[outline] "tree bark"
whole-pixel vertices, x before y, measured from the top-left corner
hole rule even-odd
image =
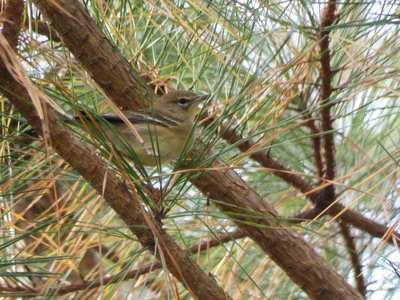
[[[272,260],[282,268],[293,281],[297,284],[313,299],[363,299],[359,293],[342,279],[339,275],[304,239],[300,234],[282,226],[278,220],[278,216],[274,209],[257,194],[252,188],[248,187],[245,181],[233,170],[224,164],[221,160],[217,159],[203,174],[192,181],[196,187],[211,199],[216,199],[215,203],[222,211],[233,219],[239,228],[245,232],[251,239],[259,245],[262,250],[270,256]]]
[[[37,132],[41,132],[44,127],[48,128],[50,143],[63,159],[68,163],[88,181],[116,212],[121,219],[126,223],[133,234],[137,236],[142,246],[150,251],[166,264],[169,271],[198,299],[231,299],[218,284],[212,276],[206,275],[196,263],[190,258],[190,252],[185,251],[177,245],[174,241],[165,231],[158,227],[152,217],[146,213],[134,191],[134,186],[129,190],[128,186],[109,170],[106,165],[93,151],[88,148],[67,129],[58,119],[54,112],[50,108],[47,117],[48,122],[45,126],[30,101],[29,95],[24,86],[13,78],[6,67],[5,62],[0,59],[0,77],[2,81],[0,90],[15,106],[18,111],[31,125]],[[4,38],[0,35],[0,51],[12,51],[11,47],[5,48]]]

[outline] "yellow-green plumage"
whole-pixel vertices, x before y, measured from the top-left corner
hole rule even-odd
[[[117,115],[113,114],[99,115],[108,121],[123,138],[117,135],[115,131],[108,126],[101,125],[102,129],[112,143],[114,147],[124,155],[133,159],[134,157],[124,144],[123,140],[129,144],[143,165],[152,166],[172,161],[178,158],[181,152],[187,138],[192,129],[196,115],[198,112],[198,103],[208,97],[209,95],[199,96],[190,91],[177,90],[167,94],[155,100],[152,107],[144,111],[124,111],[123,113],[139,135],[140,140],[132,129]]]

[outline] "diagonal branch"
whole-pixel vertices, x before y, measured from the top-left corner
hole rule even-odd
[[[142,246],[164,261],[169,271],[197,298],[204,299],[213,294],[217,300],[229,298],[213,278],[207,276],[191,258],[189,254],[178,246],[168,234],[156,225],[155,221],[145,211],[135,193],[130,192],[128,186],[109,170],[104,162],[98,158],[94,152],[88,148],[69,131],[63,124],[59,122],[54,112],[49,108],[47,125],[49,130],[48,134],[52,147],[102,195],[108,203],[128,226],[132,233],[137,236]],[[0,61],[0,75],[2,79],[1,92],[13,103],[17,109],[28,121],[35,130],[42,133],[42,123],[40,118],[29,101],[29,95],[25,87],[15,80],[6,66],[4,61]],[[12,50],[6,43],[1,34],[0,50],[11,56]]]
[[[324,197],[320,187],[315,186],[288,168],[284,166],[278,161],[268,156],[268,154],[264,152],[251,153],[250,157],[264,167],[268,169],[270,173],[286,182],[300,191],[314,204],[320,203],[322,198]],[[391,230],[386,226],[369,219],[358,213],[352,210],[347,208],[339,203],[333,203],[326,212],[334,217],[338,215],[340,219],[366,232],[375,237],[382,238],[386,237],[388,232],[392,233],[393,237],[400,239],[400,233]],[[238,148],[244,153],[255,149],[254,145],[250,140],[245,140],[231,128],[220,125],[220,135],[229,143],[238,145]],[[312,211],[311,215],[317,216],[321,210],[319,209],[316,211]],[[203,124],[206,126],[212,122],[211,117]],[[394,240],[390,238],[385,241],[394,244]],[[297,217],[302,218],[302,217],[307,218],[308,216],[299,214]]]
[[[35,0],[34,2],[53,27],[69,49],[90,74],[95,74],[94,78],[97,84],[101,87],[108,97],[122,108],[136,109],[148,104],[147,102],[153,98],[154,94],[138,74],[130,71],[132,67],[115,46],[109,42],[86,10],[82,9],[82,5],[77,1],[62,0],[54,1]]]
[[[293,281],[297,284],[313,299],[361,299],[360,295],[340,277],[338,273],[308,244],[300,234],[285,227],[278,220],[278,216],[273,207],[263,200],[261,196],[248,186],[244,180],[231,168],[225,165],[222,160],[217,159],[210,165],[210,169],[190,181],[205,195],[212,199],[222,212],[233,217],[236,224],[242,230],[266,253],[270,256],[272,260],[284,270]],[[196,151],[200,150],[200,146],[196,144]]]

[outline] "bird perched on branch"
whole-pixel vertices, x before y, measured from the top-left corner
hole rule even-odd
[[[84,124],[98,124],[113,146],[124,155],[135,160],[138,157],[143,165],[152,166],[175,160],[178,158],[185,144],[191,142],[193,136],[192,129],[194,124],[195,118],[199,111],[198,104],[208,98],[209,95],[198,95],[190,91],[182,90],[176,90],[156,99],[148,109],[141,111],[123,111],[123,115],[113,114],[103,114],[97,116],[84,112],[73,118]],[[101,122],[105,120],[109,122]]]

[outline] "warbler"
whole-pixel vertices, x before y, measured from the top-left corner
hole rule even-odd
[[[190,143],[193,138],[193,134],[189,135],[194,125],[195,118],[199,111],[198,104],[209,97],[209,95],[198,95],[191,91],[183,90],[177,90],[169,93],[156,99],[148,110],[136,111],[125,110],[123,113],[126,118],[133,126],[134,130],[127,125],[121,117],[116,114],[101,114],[99,116],[109,122],[121,136],[117,135],[111,126],[105,126],[103,122],[99,124],[102,130],[111,142],[113,146],[123,155],[135,160],[135,158],[130,149],[123,143],[126,142],[133,149],[137,158],[139,158],[142,164],[148,166],[154,166],[160,163],[170,162],[177,159],[186,143]],[[90,123],[90,119],[87,115],[83,114],[79,117],[75,117],[76,120],[83,118]]]

